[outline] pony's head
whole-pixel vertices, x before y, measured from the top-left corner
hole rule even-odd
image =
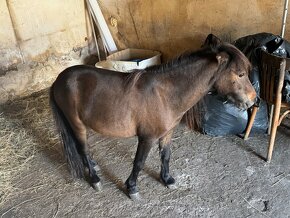
[[[238,107],[242,109],[246,109],[250,107],[254,104],[256,97],[256,93],[248,77],[248,75],[251,69],[251,65],[249,61],[243,53],[234,46],[230,44],[221,42],[222,41],[212,34],[210,34],[207,38],[203,46],[211,48],[216,54],[216,58],[218,63],[219,69],[219,73],[213,85],[219,94],[224,95]]]

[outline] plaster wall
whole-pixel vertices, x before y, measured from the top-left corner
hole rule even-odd
[[[276,34],[280,34],[281,30],[284,5],[284,1],[262,0],[170,0],[166,1],[162,0],[129,0],[125,1],[121,0],[101,0],[100,3],[103,11],[109,24],[112,19],[117,20],[117,26],[109,25],[115,39],[120,48],[136,47],[160,50],[164,55],[164,59],[171,58],[186,50],[198,48],[209,33],[213,33],[225,40],[232,41],[243,36],[260,32],[268,32]],[[289,39],[290,33],[290,25],[287,23],[285,37]]]
[[[231,41],[243,36],[260,32],[269,32],[280,35],[284,1],[262,0],[218,0],[114,0],[98,0],[99,4],[116,43],[119,49],[130,48],[144,48],[161,51],[163,55],[163,60],[169,59],[187,50],[199,48],[207,35],[212,32],[224,40]],[[91,37],[91,33],[85,7],[85,1],[75,0],[47,0],[43,1],[35,0],[0,0],[0,103],[16,96],[25,95],[49,86],[58,74],[66,67],[74,64],[83,63],[84,58],[89,55],[88,42]],[[287,23],[285,38],[289,40],[290,32],[290,27]]]

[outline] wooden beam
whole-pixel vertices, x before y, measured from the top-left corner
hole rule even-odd
[[[118,51],[117,47],[111,34],[103,15],[97,0],[88,0],[88,7],[91,14],[100,32],[102,39],[109,54],[111,54],[117,51]]]

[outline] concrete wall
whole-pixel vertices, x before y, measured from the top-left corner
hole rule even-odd
[[[262,0],[173,0],[99,0],[100,5],[117,45],[121,49],[129,47],[134,48],[145,48],[159,50],[163,53],[164,59],[172,58],[185,50],[198,48],[209,33],[213,33],[226,40],[230,41],[242,36],[264,31],[280,34],[284,1]],[[21,95],[25,95],[49,86],[61,70],[70,65],[77,63],[82,63],[88,43],[87,39],[91,37],[83,0],[0,0],[0,102]],[[290,26],[288,23],[285,38],[290,38]]]

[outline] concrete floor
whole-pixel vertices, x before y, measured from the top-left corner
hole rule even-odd
[[[74,181],[69,175],[59,144],[50,148],[39,149],[27,168],[19,172],[13,180],[14,191],[0,209],[1,218],[16,217],[137,217],[276,217],[290,217],[290,135],[289,120],[285,120],[287,124],[279,128],[273,155],[273,161],[269,164],[261,158],[266,156],[267,146],[267,135],[253,135],[247,142],[236,136],[218,137],[212,137],[189,131],[185,128],[179,127],[175,132],[172,143],[171,171],[177,182],[178,189],[166,189],[159,181],[159,174],[160,164],[157,144],[153,147],[147,160],[145,168],[139,176],[138,182],[143,201],[136,203],[129,199],[125,193],[123,184],[131,171],[132,163],[136,149],[136,139],[115,139],[103,138],[91,133],[89,139],[92,155],[98,162],[101,169],[99,173],[103,184],[103,189],[100,193],[95,191],[84,181]],[[45,132],[39,132],[35,129],[35,134],[30,137],[39,137],[39,143],[45,143],[41,139]]]

